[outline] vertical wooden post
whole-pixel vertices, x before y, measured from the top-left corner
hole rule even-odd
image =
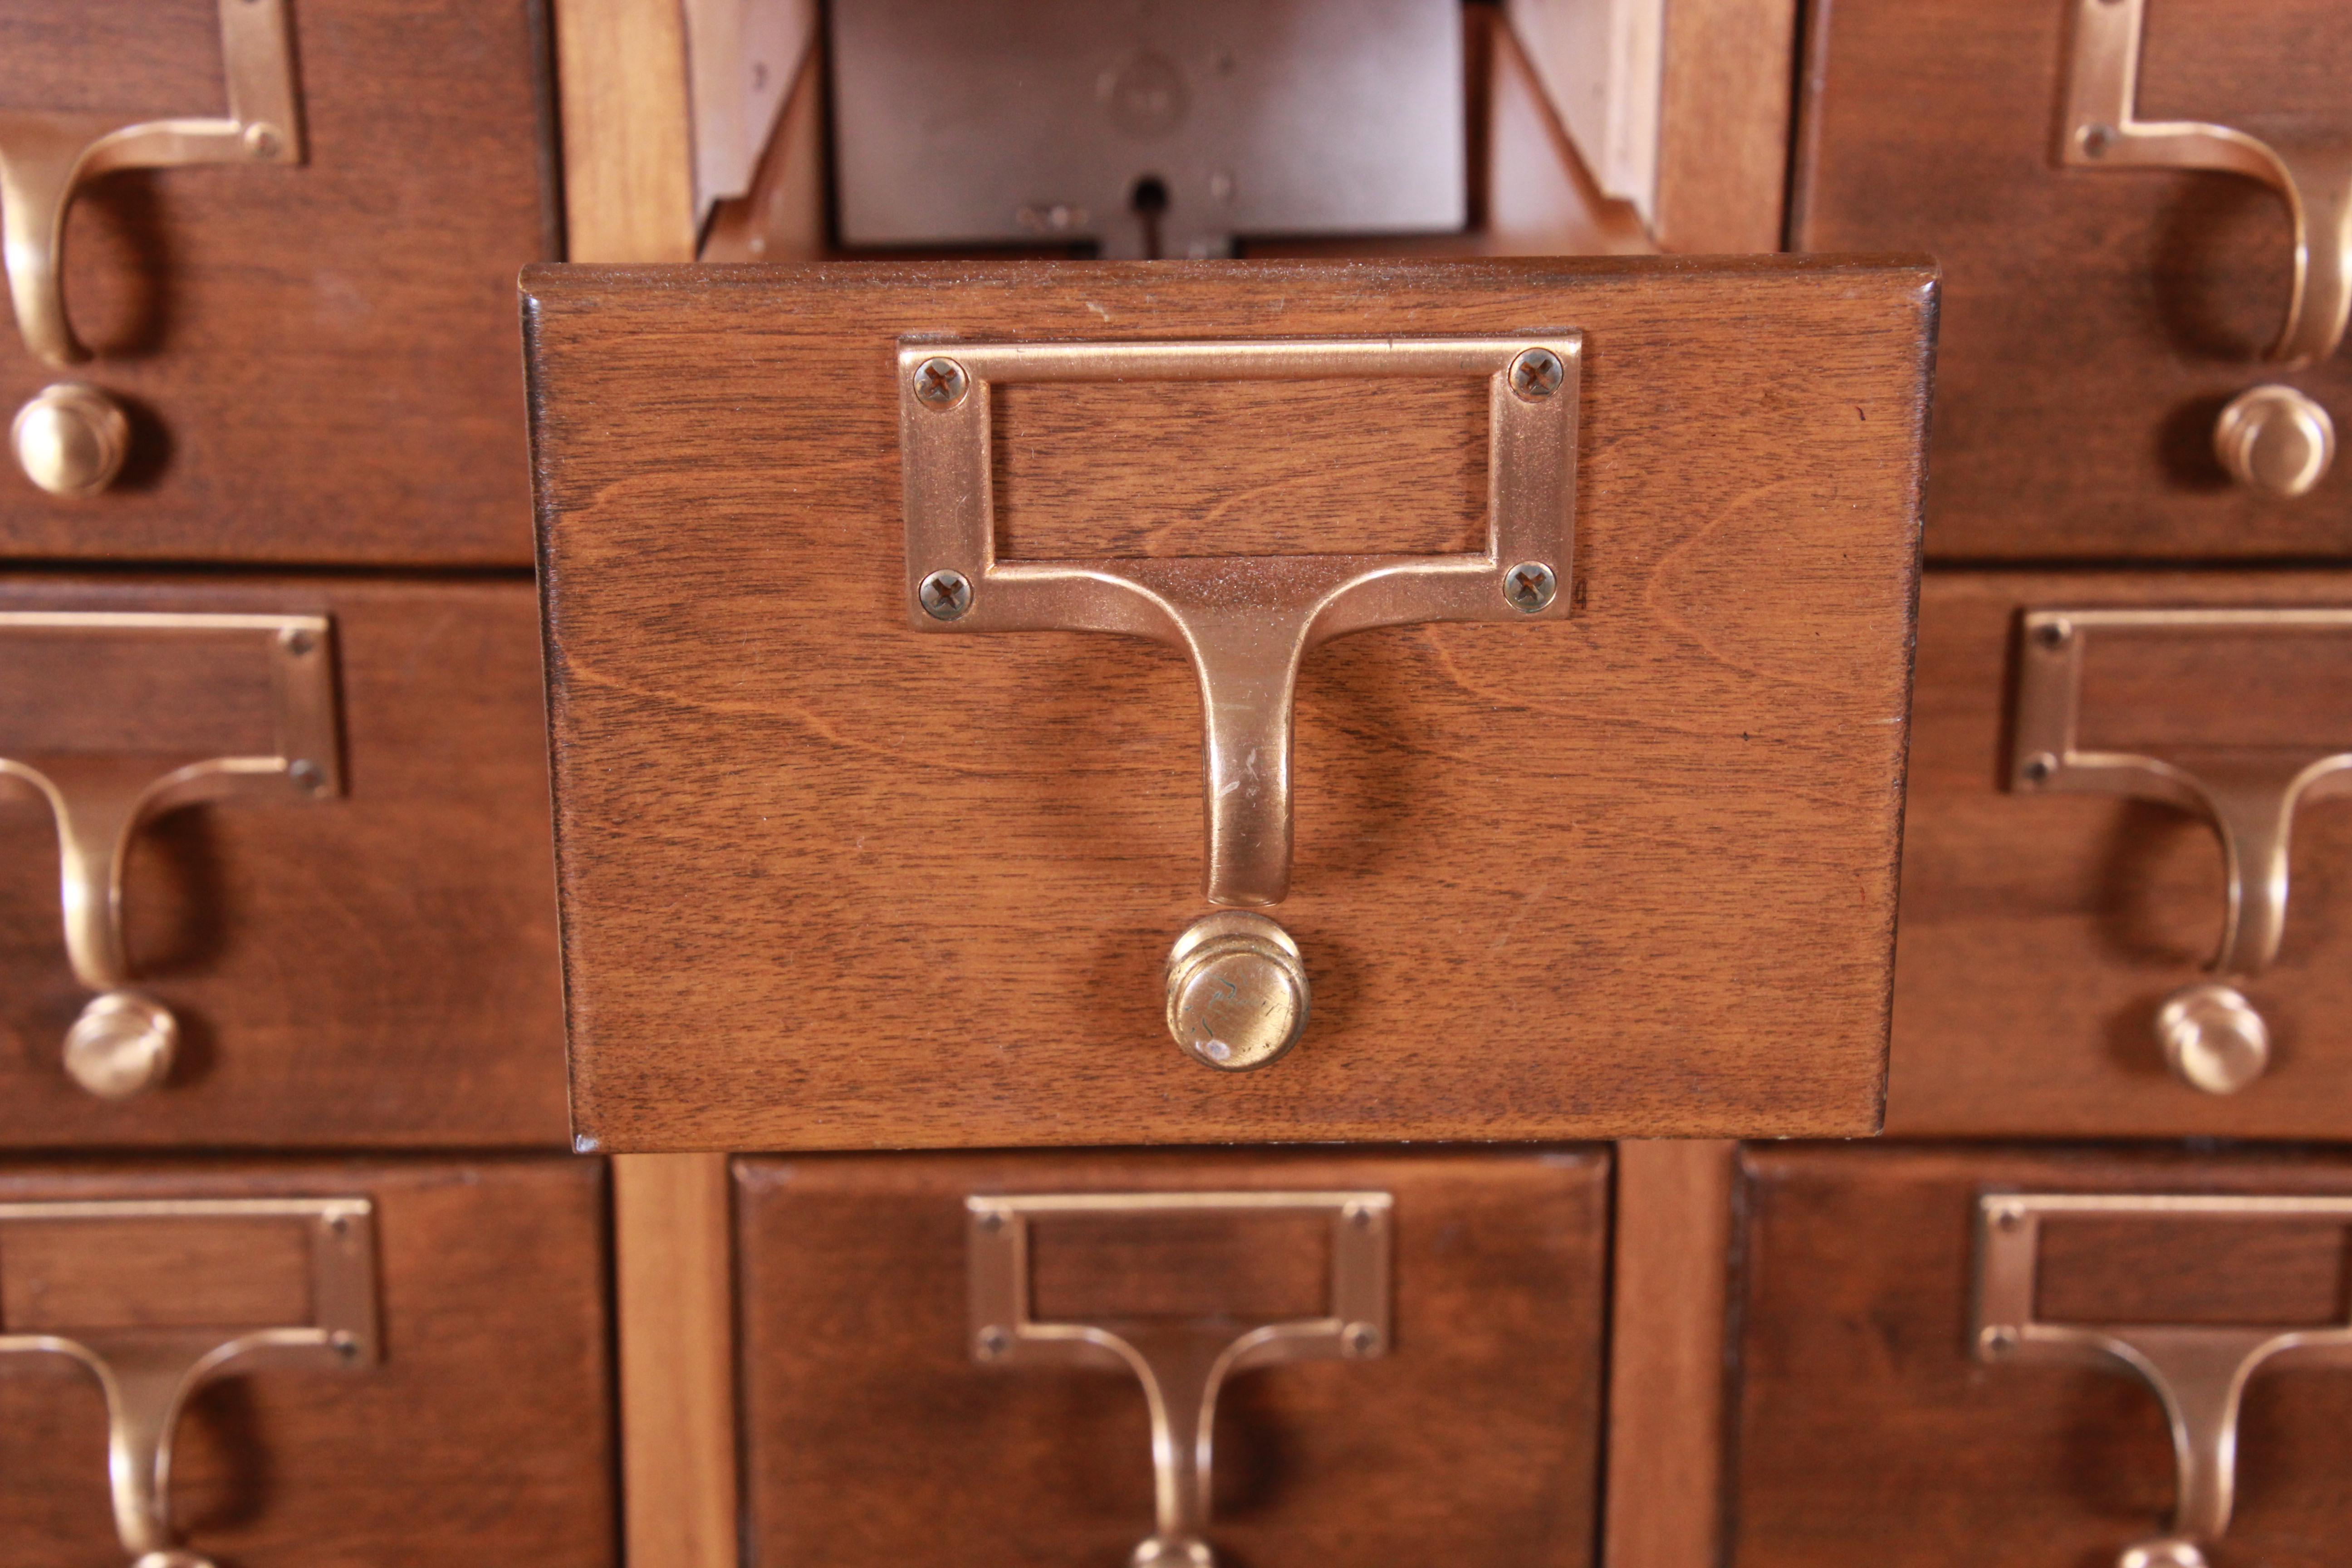
[[[1716,1568],[1720,1557],[1725,1321],[1735,1144],[1727,1142],[1643,1142],[1618,1144],[1603,1568]]]
[[[714,1154],[616,1155],[614,1167],[625,1560],[630,1568],[737,1568],[737,1494],[733,1353],[730,1176],[727,1157]]]
[[[730,1170],[725,1155],[620,1155],[612,1160],[625,1560],[631,1568],[738,1568]],[[692,126],[685,23],[680,0],[555,0],[555,22],[570,260],[587,262],[683,262],[695,259],[696,237]]]
[[[1666,0],[1663,47],[1655,230],[1661,249],[1683,253],[1775,252],[1782,247],[1790,142],[1793,130],[1797,0]]]
[[[685,22],[679,0],[556,0],[555,21],[570,260],[602,262],[676,262],[694,260],[696,239],[693,147]]]

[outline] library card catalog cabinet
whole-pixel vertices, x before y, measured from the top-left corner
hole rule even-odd
[[[1880,1110],[1935,280],[1921,263],[1755,259],[1718,263],[890,265],[858,268],[535,269],[525,275],[576,1135],[583,1149],[646,1150],[1872,1132]]]

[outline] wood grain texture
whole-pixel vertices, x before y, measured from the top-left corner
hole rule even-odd
[[[633,1568],[738,1568],[733,1261],[730,1172],[723,1155],[623,1155],[612,1161],[626,1557]]]
[[[1713,270],[1686,263],[1215,264],[546,271],[530,279],[577,1126],[609,1150],[1872,1131],[1876,1119],[1913,590],[1913,532],[1933,281],[1916,266],[1757,261]],[[1539,321],[1580,325],[1586,342],[1577,618],[1557,628],[1452,625],[1360,635],[1314,655],[1298,688],[1297,888],[1281,918],[1305,946],[1317,1014],[1305,1046],[1274,1070],[1238,1079],[1201,1070],[1165,1040],[1160,968],[1169,941],[1199,910],[1199,710],[1190,670],[1158,647],[1079,633],[931,638],[904,627],[893,341],[915,330],[1005,339],[1508,331]],[[1294,461],[1278,424],[1227,455],[1237,489],[1267,460]],[[1259,520],[1235,515],[1223,548],[1267,549]],[[1105,427],[1100,451],[1150,439],[1150,421]],[[1329,483],[1375,512],[1384,497],[1339,468]]]
[[[98,358],[69,375],[33,358],[11,334],[0,360],[0,409],[12,410],[47,383],[79,376],[117,396],[131,410],[134,447],[121,480],[100,498],[68,501],[42,493],[11,464],[0,465],[0,554],[49,558],[480,565],[529,563],[527,474],[510,280],[521,264],[560,256],[541,0],[302,0],[290,6],[309,154],[301,167],[205,167],[114,174],[89,186],[67,225],[67,299],[75,324]],[[215,0],[82,0],[69,29],[39,0],[0,4],[0,107],[210,115],[225,112]],[[110,38],[152,34],[119,50]]]
[[[311,1323],[311,1243],[307,1221],[237,1219],[195,1223],[180,1220],[0,1221],[0,1331],[68,1334],[118,1329],[213,1326],[236,1330]]]
[[[528,583],[348,577],[110,579],[20,574],[0,579],[0,608],[324,613],[334,619],[348,795],[320,803],[234,802],[190,807],[157,820],[136,837],[126,869],[127,934],[136,983],[178,1014],[184,1039],[170,1081],[132,1101],[100,1102],[67,1078],[58,1055],[65,1033],[87,998],[68,970],[63,945],[55,829],[45,807],[13,800],[0,807],[0,1147],[562,1144],[566,1131],[535,610]],[[19,685],[7,660],[28,638],[0,638],[0,756],[27,738],[55,739],[54,712],[101,700],[118,687],[47,669],[43,685]],[[109,727],[135,733],[135,713]]]
[[[1721,1142],[1623,1142],[1617,1146],[1612,1258],[1608,1465],[1602,1561],[1606,1568],[1718,1568],[1722,1486],[1723,1345],[1735,1145]]]
[[[2172,1218],[2104,1218],[2053,1216],[2042,1220],[2034,1310],[2051,1321],[2092,1324],[2168,1324],[2308,1327],[2344,1323],[2347,1317],[2346,1275],[2352,1221],[2230,1218],[2186,1227]],[[2195,1247],[2201,1237],[2226,1235],[2229,1268],[2184,1268],[2184,1250]]]
[[[2341,1152],[2273,1158],[2105,1149],[1880,1147],[1748,1149],[1740,1187],[1745,1226],[1737,1301],[1738,1389],[1727,1561],[1747,1568],[1973,1568],[1990,1561],[2091,1566],[2113,1563],[2124,1546],[2158,1533],[2173,1500],[2173,1462],[2157,1398],[2122,1369],[1979,1365],[1969,1352],[1974,1207],[1980,1191],[2352,1194],[2352,1165]],[[2240,1432],[2238,1513],[2216,1561],[2303,1568],[2339,1563],[2352,1493],[2342,1462],[2342,1434],[2352,1415],[2352,1372],[2278,1363],[2256,1375],[2247,1391]],[[2266,1257],[2227,1225],[2175,1226],[2168,1267],[2179,1272],[2240,1275],[2253,1298]],[[2080,1278],[2076,1289],[2125,1300],[2144,1258],[2128,1249],[2104,1259],[2106,1285]]]
[[[392,1562],[503,1568],[520,1561],[556,1568],[607,1568],[615,1563],[602,1163],[553,1159],[219,1161],[0,1167],[0,1200],[365,1195],[375,1202],[383,1361],[359,1369],[272,1368],[228,1377],[200,1393],[182,1418],[172,1478],[173,1513],[194,1548],[238,1568],[376,1568]],[[82,1568],[123,1561],[109,1513],[104,1404],[89,1375],[58,1357],[0,1356],[0,1531],[11,1568]],[[201,1293],[206,1283],[182,1276],[176,1282]]]
[[[2084,795],[2018,796],[2002,788],[2017,615],[2030,606],[2352,605],[2352,573],[1929,573],[1923,590],[1887,1115],[1888,1131],[1928,1135],[2342,1137],[2352,1121],[2352,809],[2339,802],[2307,805],[2294,823],[2288,922],[2278,964],[2244,988],[2273,1029],[2273,1060],[2266,1074],[2233,1096],[2203,1094],[2171,1077],[2153,1032],[2155,1012],[2170,991],[2200,978],[2218,942],[2224,905],[2221,842],[2202,820],[2165,805]],[[2148,637],[2113,668],[2138,673],[2086,708],[2086,720],[2154,736],[2195,730],[2259,739],[2295,732],[2328,744],[2352,739],[2352,713],[2326,700],[2345,689],[2343,639],[2304,639],[2233,669],[2210,646],[2192,651],[2200,679],[2159,684],[2144,676],[2166,666]]]
[[[1799,0],[1666,0],[1657,172],[1657,226],[1660,247],[1673,253],[1777,252],[1782,246],[1791,132]]]
[[[1247,534],[1265,553],[1465,553],[1484,551],[1486,538],[1488,396],[1479,380],[1397,382],[1369,393],[1362,381],[1068,384],[1006,386],[991,398],[999,560],[1215,555],[1237,534]],[[1113,463],[1100,461],[1105,430],[1149,430]],[[1238,450],[1251,453],[1249,469],[1237,473],[1231,459]],[[1377,510],[1364,505],[1367,493],[1383,498]]]
[[[2067,5],[2063,0],[1812,0],[1790,248],[1829,251],[1908,246],[1937,256],[1947,284],[1926,548],[1934,558],[2244,558],[2340,555],[2352,549],[2352,475],[2345,465],[2299,501],[2263,498],[2229,480],[2210,451],[2219,409],[2242,390],[2271,381],[2300,386],[2344,422],[2352,413],[2352,360],[2287,371],[2259,359],[2283,323],[2289,291],[2290,231],[2284,202],[2254,182],[2221,174],[2058,169],[2050,147],[2059,114]],[[2335,0],[2178,0],[2150,8],[2142,113],[2349,131],[2341,85],[2352,73],[2352,14]]]
[[[845,1157],[739,1160],[748,1556],[764,1568],[848,1567],[949,1556],[977,1568],[1121,1562],[1152,1522],[1148,1429],[1140,1385],[1124,1373],[982,1368],[967,1348],[965,1197],[972,1193],[1375,1188],[1395,1194],[1393,1350],[1377,1360],[1304,1363],[1235,1378],[1219,1405],[1213,1537],[1221,1552],[1258,1568],[1349,1562],[1566,1568],[1593,1560],[1609,1162],[1599,1150],[1508,1153]],[[1185,1267],[1181,1247],[1159,1258],[1160,1271]]]
[[[571,258],[581,261],[686,261],[695,257],[696,235],[692,128],[683,9],[677,0],[553,0],[563,121],[564,177]]]

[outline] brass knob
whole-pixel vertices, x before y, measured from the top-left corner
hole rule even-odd
[[[2183,987],[2167,998],[2157,1015],[2157,1034],[2173,1072],[2191,1087],[2214,1094],[2234,1093],[2261,1076],[2268,1065],[2271,1045],[2267,1025],[2245,996],[2232,986],[2209,981]]]
[[[1223,910],[1197,920],[1178,937],[1166,962],[1167,1024],[1178,1045],[1193,1058],[1222,1071],[1245,1071],[1268,1066],[1291,1049],[1305,1030],[1309,1012],[1309,987],[1297,945],[1278,924],[1263,914]]]
[[[1216,1559],[1208,1543],[1195,1538],[1171,1541],[1155,1537],[1138,1545],[1130,1555],[1129,1568],[1215,1568]]]
[[[18,410],[12,426],[12,447],[20,467],[32,481],[51,494],[77,498],[96,495],[107,488],[120,473],[130,450],[130,428],[127,416],[114,400],[97,388],[79,383],[58,383],[47,387]]]
[[[2224,408],[2214,429],[2214,447],[2219,460],[2231,475],[2252,489],[2286,499],[2307,494],[2328,471],[2334,457],[2336,439],[2332,419],[2323,406],[2295,388],[2268,384],[2242,393]]]
[[[2209,1559],[2196,1544],[2189,1541],[2175,1538],[2147,1542],[2126,1549],[2118,1560],[2117,1568],[2208,1568]]]
[[[144,1552],[134,1561],[130,1568],[215,1568],[212,1560],[189,1552],[174,1550]]]
[[[89,1003],[67,1034],[63,1054],[68,1073],[88,1091],[105,1100],[127,1100],[162,1083],[170,1071],[180,1035],[175,1018],[160,1004],[136,991],[120,990],[104,993]]]

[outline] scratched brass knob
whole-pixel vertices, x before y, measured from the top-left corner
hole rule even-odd
[[[12,447],[21,468],[37,486],[53,494],[72,498],[93,496],[107,488],[120,473],[130,449],[130,426],[122,408],[103,392],[82,383],[59,383],[47,387],[17,411],[12,425]]]
[[[2271,1048],[2268,1026],[2245,996],[2232,986],[2210,981],[2182,987],[2167,998],[2157,1015],[2157,1035],[2173,1072],[2190,1086],[2213,1094],[2234,1093],[2262,1075],[2268,1064]]]
[[[70,1076],[88,1091],[105,1100],[127,1100],[162,1083],[170,1071],[180,1035],[175,1018],[160,1004],[136,991],[120,990],[104,993],[88,1004],[67,1035],[64,1048],[65,1064]]]
[[[2336,439],[2331,417],[2323,406],[2298,390],[2277,384],[2252,388],[2231,402],[2221,414],[2214,434],[2215,453],[2225,468],[2243,484],[2265,493],[2291,499],[2307,494],[2330,470]]]
[[[1166,962],[1167,1024],[1177,1044],[1192,1058],[1220,1071],[1239,1072],[1267,1067],[1293,1048],[1305,1029],[1309,1013],[1309,987],[1297,945],[1277,923],[1264,915],[1223,910],[1197,920],[1178,937]]]

